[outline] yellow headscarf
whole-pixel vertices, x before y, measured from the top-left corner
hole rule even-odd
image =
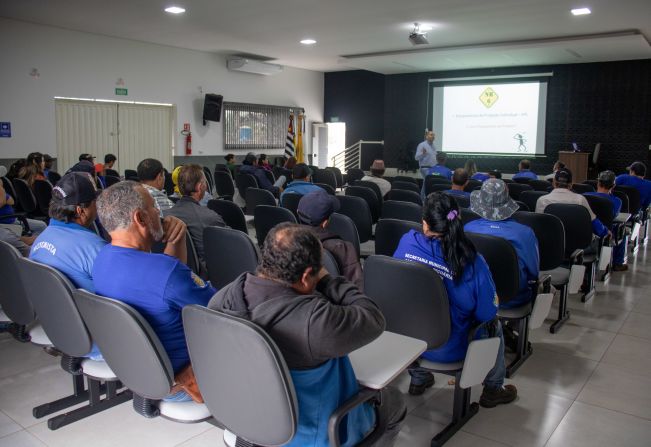
[[[173,170],[172,175],[172,179],[174,186],[174,191],[177,195],[181,195],[180,191],[178,187],[178,179],[180,171],[183,166],[181,165],[182,166],[178,166]]]

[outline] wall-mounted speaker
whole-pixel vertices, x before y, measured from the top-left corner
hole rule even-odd
[[[218,122],[221,120],[221,116],[223,100],[223,96],[215,94],[206,94],[205,96],[203,112],[203,124],[206,125],[206,121],[213,121]]]

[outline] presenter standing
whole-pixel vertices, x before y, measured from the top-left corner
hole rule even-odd
[[[427,131],[425,134],[425,140],[418,145],[416,151],[415,158],[419,163],[419,167],[422,177],[425,178],[429,169],[436,164],[436,156],[437,150],[433,143],[435,136],[434,131]]]

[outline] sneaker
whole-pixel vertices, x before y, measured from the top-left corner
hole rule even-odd
[[[628,265],[626,264],[621,264],[617,265],[613,265],[612,267],[612,271],[616,272],[620,272],[627,271],[628,269]]]
[[[484,387],[479,403],[483,408],[492,408],[498,405],[512,402],[517,396],[517,388],[513,385],[509,384],[500,389],[491,389]]]
[[[427,388],[431,388],[435,382],[434,374],[428,372],[426,380],[422,384],[418,384],[410,383],[409,389],[408,391],[410,395],[422,395]]]

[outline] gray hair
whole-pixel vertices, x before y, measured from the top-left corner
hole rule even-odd
[[[121,229],[128,229],[132,222],[132,216],[135,211],[145,209],[145,203],[144,198],[140,191],[144,189],[139,183],[132,181],[122,181],[111,186],[103,191],[97,201],[97,210],[100,221],[104,227],[109,233]]]

